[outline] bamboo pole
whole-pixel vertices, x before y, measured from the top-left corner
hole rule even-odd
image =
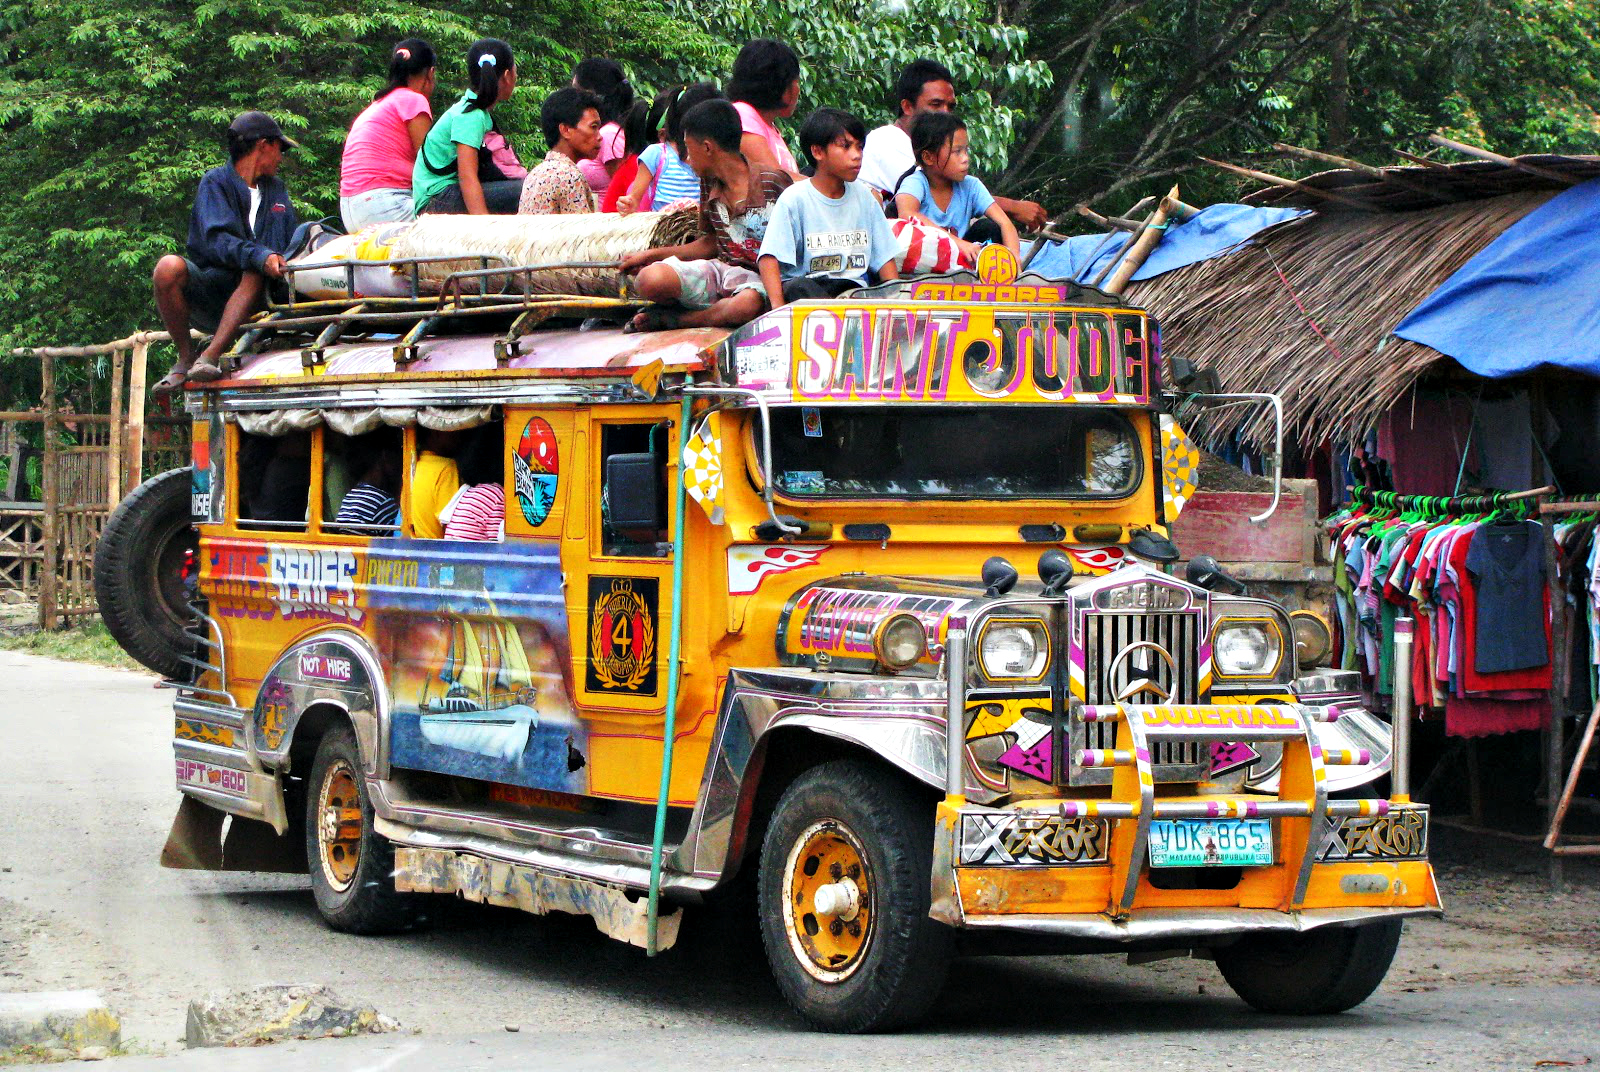
[[[1137,231],[1141,226],[1138,222],[1122,217],[1102,215],[1093,211],[1082,203],[1074,207],[1075,212],[1103,230]]]
[[[106,343],[83,346],[49,347],[24,347],[12,349],[11,355],[15,357],[44,357],[67,358],[101,356],[112,354],[117,350],[158,342],[171,342],[171,335],[164,331],[136,332],[125,338]],[[199,341],[208,337],[197,331],[190,330],[191,339]]]
[[[109,452],[107,470],[108,477],[107,502],[109,506],[114,506],[121,501],[122,489],[124,436],[123,389],[127,351],[119,348],[113,352],[110,393],[110,425],[108,435]]]
[[[1165,224],[1169,216],[1175,209],[1179,199],[1179,188],[1175,185],[1161,201],[1104,288],[1107,294],[1119,296],[1133,275],[1143,264],[1152,250],[1158,245],[1165,233]]]
[[[1435,169],[1447,169],[1451,166],[1443,162],[1397,149],[1392,149],[1394,153],[1404,159],[1425,167]]]
[[[133,342],[127,403],[127,447],[126,452],[127,476],[125,486],[131,489],[142,483],[143,455],[146,400],[146,377],[150,340]]]
[[[1597,702],[1588,717],[1584,732],[1559,801],[1556,806],[1543,844],[1547,850],[1559,851],[1557,844],[1566,815],[1569,809],[1597,730],[1600,725],[1600,702]]]
[[[1429,141],[1434,144],[1485,161],[1496,163],[1538,177],[1567,186],[1575,185],[1581,180],[1575,177],[1534,165],[1484,149],[1464,143],[1451,140],[1436,133],[1429,135]]]
[[[42,525],[42,557],[38,601],[40,627],[48,632],[57,627],[56,601],[58,592],[59,548],[59,512],[57,471],[58,465],[54,361],[53,354],[41,354],[41,404],[44,412],[42,453],[41,494],[43,508]]]
[[[1375,206],[1357,199],[1268,173],[1203,157],[1197,158],[1206,163],[1268,184],[1287,188],[1362,211],[1375,212],[1381,210]]]
[[[1100,271],[1091,282],[1091,286],[1099,288],[1120,262],[1132,249],[1147,227],[1151,226],[1155,219],[1159,206],[1153,209],[1140,226],[1139,230],[1130,235],[1113,257]]]
[[[1388,184],[1448,202],[1459,201],[1459,197],[1445,191],[1433,188],[1403,176],[1393,174],[1383,169],[1346,157],[1282,143],[1274,143],[1273,148],[1280,152],[1299,156],[1303,158],[1332,164],[1367,176]]]

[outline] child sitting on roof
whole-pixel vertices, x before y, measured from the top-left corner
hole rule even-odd
[[[636,211],[662,211],[677,201],[698,197],[700,190],[699,177],[687,162],[682,120],[687,111],[703,101],[721,98],[720,92],[713,83],[704,82],[685,87],[679,87],[661,94],[652,110],[647,123],[652,141],[639,155],[637,172],[628,193],[618,201],[616,211],[623,216]],[[664,118],[666,140],[655,140],[655,129]]]
[[[816,170],[810,179],[793,184],[778,201],[760,251],[759,272],[773,308],[795,300],[831,297],[869,283],[869,272],[876,272],[881,281],[897,280],[896,244],[875,192],[855,181],[860,171],[865,128],[859,119],[836,108],[819,108],[807,118],[800,132],[802,148]]]
[[[968,135],[963,121],[949,112],[926,112],[916,116],[911,126],[910,135],[916,165],[900,177],[895,189],[895,203],[900,219],[917,219],[952,233],[963,256],[976,259],[978,245],[966,239],[974,218],[987,218],[998,228],[1001,242],[1015,255],[1020,251],[1016,228],[980,180],[969,174],[970,156]]]
[[[621,260],[622,272],[637,275],[636,289],[641,297],[673,308],[646,310],[632,319],[628,331],[656,330],[679,326],[739,326],[763,313],[767,304],[756,269],[757,257],[776,202],[791,182],[787,172],[755,166],[740,151],[742,132],[738,111],[726,100],[706,100],[689,109],[682,118],[686,160],[700,179],[700,235],[692,243],[629,254]]]

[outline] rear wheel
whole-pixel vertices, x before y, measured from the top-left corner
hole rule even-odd
[[[1346,1011],[1367,999],[1383,981],[1396,953],[1403,923],[1398,918],[1356,926],[1323,926],[1307,932],[1253,935],[1215,951],[1217,965],[1233,990],[1250,1005],[1263,1012],[1291,1014],[1330,1014]]]
[[[929,918],[932,829],[932,807],[898,776],[854,759],[823,764],[801,775],[780,797],[762,846],[758,898],[762,936],[769,964],[785,997],[813,1026],[828,1030],[856,1032],[891,1030],[917,1021],[939,995],[952,949],[951,932]]]
[[[374,829],[373,811],[361,770],[359,751],[354,734],[347,725],[331,729],[319,742],[308,785],[305,832],[311,885],[319,911],[334,929],[356,934],[381,934],[408,929],[417,922],[419,895],[399,893],[394,887],[394,846]]]

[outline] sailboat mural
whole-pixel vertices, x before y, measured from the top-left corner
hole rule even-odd
[[[433,744],[512,762],[521,757],[538,722],[537,693],[525,651],[513,623],[498,618],[476,622],[460,614],[449,614],[451,644],[437,678],[446,686],[442,694],[430,696],[425,684],[419,723],[424,738]]]
[[[375,540],[369,558],[391,583],[370,585],[368,597],[380,643],[390,653],[390,760],[394,767],[500,784],[578,794],[589,792],[589,729],[575,710],[560,548],[556,541],[510,539],[499,543],[395,538]]]

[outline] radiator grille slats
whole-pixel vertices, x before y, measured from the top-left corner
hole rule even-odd
[[[1113,660],[1130,644],[1142,640],[1157,644],[1172,656],[1178,670],[1170,703],[1193,704],[1201,702],[1198,687],[1199,614],[1193,612],[1156,614],[1083,612],[1087,703],[1094,704],[1114,702],[1116,690],[1109,678]],[[1194,781],[1203,778],[1209,765],[1208,748],[1201,742],[1158,742],[1153,755],[1155,778],[1167,782]],[[1074,757],[1079,749],[1112,749],[1115,743],[1115,723],[1073,723],[1071,727],[1071,752]],[[1072,763],[1069,768],[1071,784],[1108,784],[1112,775],[1109,769],[1083,769]],[[1127,681],[1125,661],[1123,683]]]

